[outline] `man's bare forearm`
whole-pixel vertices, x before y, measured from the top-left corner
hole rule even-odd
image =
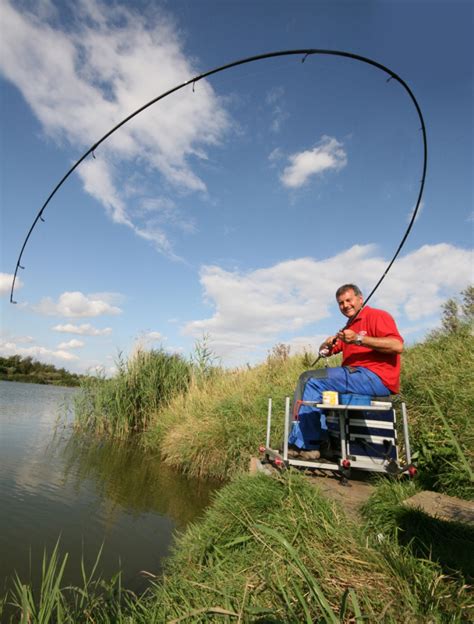
[[[403,343],[399,340],[395,338],[386,337],[382,337],[360,336],[361,340],[361,346],[367,347],[383,353],[392,353],[401,354],[403,350]]]
[[[338,333],[337,337],[344,342],[348,344],[354,344],[358,340],[360,341],[360,345],[380,352],[392,354],[401,354],[403,350],[403,343],[396,338],[388,337],[373,337],[362,334],[358,334],[352,330],[346,329]]]

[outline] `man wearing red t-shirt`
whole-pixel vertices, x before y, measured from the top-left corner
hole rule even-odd
[[[386,396],[399,391],[400,364],[400,355],[403,350],[403,340],[392,317],[385,311],[363,306],[363,297],[359,288],[353,284],[345,284],[337,290],[336,297],[341,313],[348,318],[346,326],[335,335],[327,338],[320,347],[320,353],[326,357],[342,351],[343,359],[341,367],[319,369],[307,371],[300,376],[294,398],[294,408],[299,422],[293,428],[289,436],[290,455],[297,454],[307,459],[318,459],[321,441],[325,438],[325,419],[321,412],[312,406],[300,405],[299,400],[321,402],[323,391],[330,390],[339,392],[377,396]]]

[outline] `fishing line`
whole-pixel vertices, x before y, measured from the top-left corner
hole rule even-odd
[[[13,278],[10,296],[10,302],[13,304],[17,303],[13,298],[18,270],[26,268],[21,264],[23,254],[30,237],[38,222],[45,221],[43,214],[46,208],[54,196],[69,177],[90,154],[95,157],[94,153],[103,142],[129,121],[149,107],[168,96],[191,84],[193,91],[197,82],[212,75],[241,65],[272,58],[290,56],[302,56],[301,62],[306,62],[309,57],[315,55],[327,55],[347,58],[365,63],[381,70],[389,76],[387,82],[394,79],[405,89],[416,109],[421,126],[423,145],[423,158],[422,175],[415,208],[407,228],[391,261],[363,304],[365,306],[383,281],[402,249],[415,221],[421,202],[425,182],[427,165],[427,141],[425,123],[418,103],[413,93],[405,81],[389,68],[367,57],[344,51],[320,49],[298,49],[294,50],[278,51],[248,57],[232,62],[198,75],[172,88],[149,101],[130,114],[112,128],[87,150],[65,174],[54,188],[38,212],[25,238],[18,257]]]

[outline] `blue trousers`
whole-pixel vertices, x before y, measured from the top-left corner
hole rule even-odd
[[[345,393],[359,394],[375,396],[389,396],[390,392],[375,373],[365,368],[359,367],[330,367],[326,368],[307,371],[300,376],[294,396],[294,406],[298,400],[322,402],[322,392],[329,390]],[[327,436],[327,429],[325,417],[320,410],[308,405],[300,405],[298,412],[298,421],[294,423],[290,433],[288,443],[298,448],[309,450],[319,449],[320,444]]]

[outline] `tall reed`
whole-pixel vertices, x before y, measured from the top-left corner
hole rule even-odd
[[[163,349],[147,351],[140,349],[126,361],[120,356],[117,362],[117,374],[109,379],[100,376],[85,378],[81,385],[81,391],[77,396],[75,405],[76,415],[76,425],[79,429],[125,437],[131,433],[142,432],[149,428],[152,417],[176,395],[186,393],[191,379],[191,367],[180,355],[166,353]]]

